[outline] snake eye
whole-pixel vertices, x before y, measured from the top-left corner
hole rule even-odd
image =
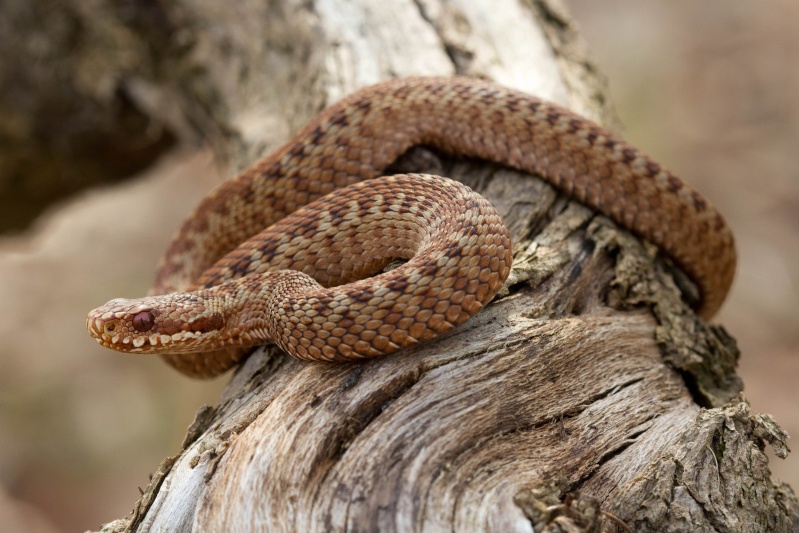
[[[154,318],[153,314],[149,311],[143,311],[133,316],[132,324],[135,330],[139,332],[147,332],[153,327],[154,323]]]

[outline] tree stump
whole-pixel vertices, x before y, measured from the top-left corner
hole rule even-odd
[[[769,416],[751,414],[734,369],[739,354],[731,335],[696,318],[688,303],[697,298],[695,286],[652,247],[534,177],[481,161],[461,160],[418,146],[393,164],[391,171],[421,171],[457,178],[490,199],[511,229],[514,243],[514,269],[501,294],[482,313],[447,335],[418,348],[368,362],[344,365],[310,364],[291,359],[273,348],[258,349],[235,373],[216,407],[202,407],[187,434],[182,452],[162,463],[131,516],[106,525],[103,531],[342,531],[683,531],[792,531],[799,527],[799,503],[790,487],[772,482],[763,450],[768,442],[779,455],[787,454],[786,435]],[[103,35],[123,35],[132,45],[124,63],[108,57],[130,99],[184,139],[208,139],[238,170],[286,138],[323,107],[355,89],[392,76],[465,74],[482,76],[560,103],[600,122],[614,124],[605,88],[567,14],[555,0],[424,0],[375,3],[364,0],[340,0],[222,3],[215,0],[183,0],[167,3],[131,4],[125,12],[98,1],[91,12],[73,7],[90,24],[102,22]]]

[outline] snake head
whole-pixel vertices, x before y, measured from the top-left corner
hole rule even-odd
[[[223,329],[225,321],[223,314],[206,305],[207,301],[196,293],[187,293],[131,299],[117,298],[90,312],[85,320],[89,333],[99,344],[119,351],[137,353],[184,353],[192,350],[193,346]]]

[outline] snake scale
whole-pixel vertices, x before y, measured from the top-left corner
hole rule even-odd
[[[198,377],[215,376],[236,364],[251,346],[274,343],[297,358],[340,361],[378,356],[433,338],[465,321],[491,300],[509,274],[512,258],[509,233],[491,204],[462,184],[444,178],[422,175],[379,176],[399,156],[415,145],[427,145],[456,156],[481,158],[538,175],[562,191],[658,246],[693,279],[702,294],[698,312],[708,319],[719,309],[733,280],[736,258],[733,237],[721,214],[689,186],[654,161],[598,125],[554,104],[479,79],[457,78],[400,78],[360,90],[326,109],[291,140],[206,196],[176,234],[159,264],[150,297],[112,300],[87,316],[87,330],[101,345],[124,352],[159,353],[179,371]],[[395,259],[408,260],[401,267],[383,271]]]

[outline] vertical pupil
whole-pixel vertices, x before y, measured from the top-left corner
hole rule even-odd
[[[140,332],[144,332],[148,331],[153,327],[154,323],[154,317],[150,311],[143,311],[134,316],[133,321],[133,328]]]

